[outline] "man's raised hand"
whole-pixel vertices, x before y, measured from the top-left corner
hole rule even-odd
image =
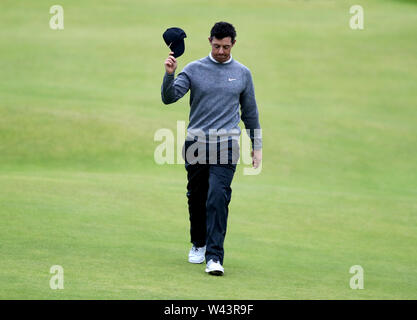
[[[177,67],[177,62],[175,57],[173,56],[174,52],[170,52],[169,57],[166,59],[164,63],[166,72],[169,74],[173,74],[175,71]]]

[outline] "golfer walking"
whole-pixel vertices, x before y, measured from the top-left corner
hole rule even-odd
[[[174,103],[190,90],[190,113],[183,153],[188,180],[187,193],[192,247],[187,260],[192,263],[202,263],[206,260],[206,272],[213,275],[223,275],[224,250],[223,246],[226,233],[228,210],[232,192],[231,185],[239,156],[239,139],[241,132],[238,124],[241,118],[252,142],[252,163],[255,169],[259,166],[262,159],[262,145],[258,112],[250,70],[232,58],[231,51],[236,42],[236,32],[233,26],[226,22],[218,22],[213,26],[209,39],[211,50],[210,55],[190,63],[175,77],[177,62],[172,51],[165,61],[165,71],[161,91],[162,101],[166,104]]]

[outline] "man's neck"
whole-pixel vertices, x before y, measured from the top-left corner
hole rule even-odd
[[[230,55],[230,57],[227,61],[223,62],[220,62],[213,58],[212,53],[211,55],[211,51],[209,54],[209,58],[214,62],[220,64],[227,64],[231,62],[232,60],[232,55]]]

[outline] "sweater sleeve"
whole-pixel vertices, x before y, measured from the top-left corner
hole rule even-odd
[[[187,93],[190,88],[190,79],[184,71],[180,72],[176,78],[174,78],[174,74],[169,74],[165,72],[161,88],[161,97],[164,104],[170,104],[175,102],[181,98]]]
[[[257,105],[255,97],[254,87],[251,74],[248,69],[246,77],[246,86],[240,96],[241,114],[241,118],[244,123],[247,132],[251,140],[253,150],[257,150],[262,149],[262,138],[261,129],[259,121],[259,117]]]

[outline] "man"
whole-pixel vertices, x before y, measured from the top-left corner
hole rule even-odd
[[[236,32],[233,26],[226,22],[219,22],[214,25],[208,39],[212,49],[209,56],[189,63],[175,79],[174,74],[178,64],[172,52],[165,62],[165,71],[161,91],[162,101],[166,104],[174,103],[190,90],[190,119],[183,151],[188,180],[187,189],[191,241],[193,245],[189,253],[188,261],[192,263],[202,263],[206,260],[206,272],[212,275],[223,275],[224,243],[226,231],[229,204],[231,199],[231,184],[236,167],[239,151],[238,141],[241,133],[238,124],[242,118],[252,142],[252,164],[257,169],[262,159],[262,145],[258,112],[250,70],[232,58],[231,51],[236,42]],[[222,157],[226,151],[226,162]],[[241,118],[239,112],[239,103],[241,108]],[[198,161],[189,160],[196,157]],[[220,149],[220,159],[218,153]]]

